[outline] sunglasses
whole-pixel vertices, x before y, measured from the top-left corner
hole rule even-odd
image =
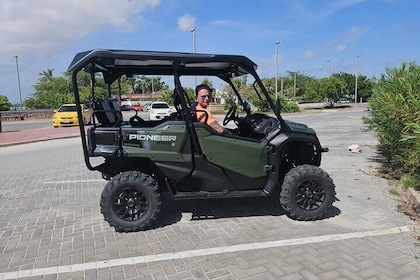
[[[203,100],[207,99],[205,98],[211,99],[211,95],[203,95],[199,97]]]

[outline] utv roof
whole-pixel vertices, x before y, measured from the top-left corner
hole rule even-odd
[[[232,77],[238,76],[250,73],[254,74],[258,66],[245,56],[237,55],[204,54],[173,52],[126,50],[95,49],[88,51],[79,53],[75,56],[68,69],[69,72],[77,72],[83,69],[88,72],[102,72],[112,80],[123,75],[131,76],[134,75],[172,75],[176,72],[179,75],[227,76]]]

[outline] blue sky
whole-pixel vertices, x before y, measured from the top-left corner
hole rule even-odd
[[[8,97],[11,102],[19,102],[16,62],[14,56],[18,56],[21,90],[23,99],[34,92],[33,87],[42,71],[54,68],[54,75],[59,76],[65,71],[76,53],[95,48],[154,50],[193,52],[193,38],[188,29],[195,28],[196,51],[203,53],[238,54],[245,55],[259,65],[258,71],[261,77],[275,77],[275,41],[284,40],[283,44],[278,45],[278,76],[285,76],[285,71],[299,71],[307,75],[319,78],[335,72],[356,73],[356,55],[363,54],[358,60],[359,74],[377,78],[389,67],[399,67],[403,61],[419,61],[420,51],[420,0],[273,0],[269,1],[197,0],[0,0],[0,94]]]

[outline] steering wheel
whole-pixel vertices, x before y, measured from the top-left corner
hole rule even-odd
[[[225,126],[226,125],[232,120],[237,120],[236,113],[236,107],[234,104],[229,110],[226,115],[223,121],[223,125]]]
[[[131,117],[129,120],[130,125],[132,125],[134,127],[138,127],[142,126],[145,122],[141,117],[137,116],[137,112],[136,115]]]

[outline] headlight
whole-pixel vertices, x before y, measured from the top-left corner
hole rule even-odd
[[[54,114],[53,117],[55,119],[59,118]]]

